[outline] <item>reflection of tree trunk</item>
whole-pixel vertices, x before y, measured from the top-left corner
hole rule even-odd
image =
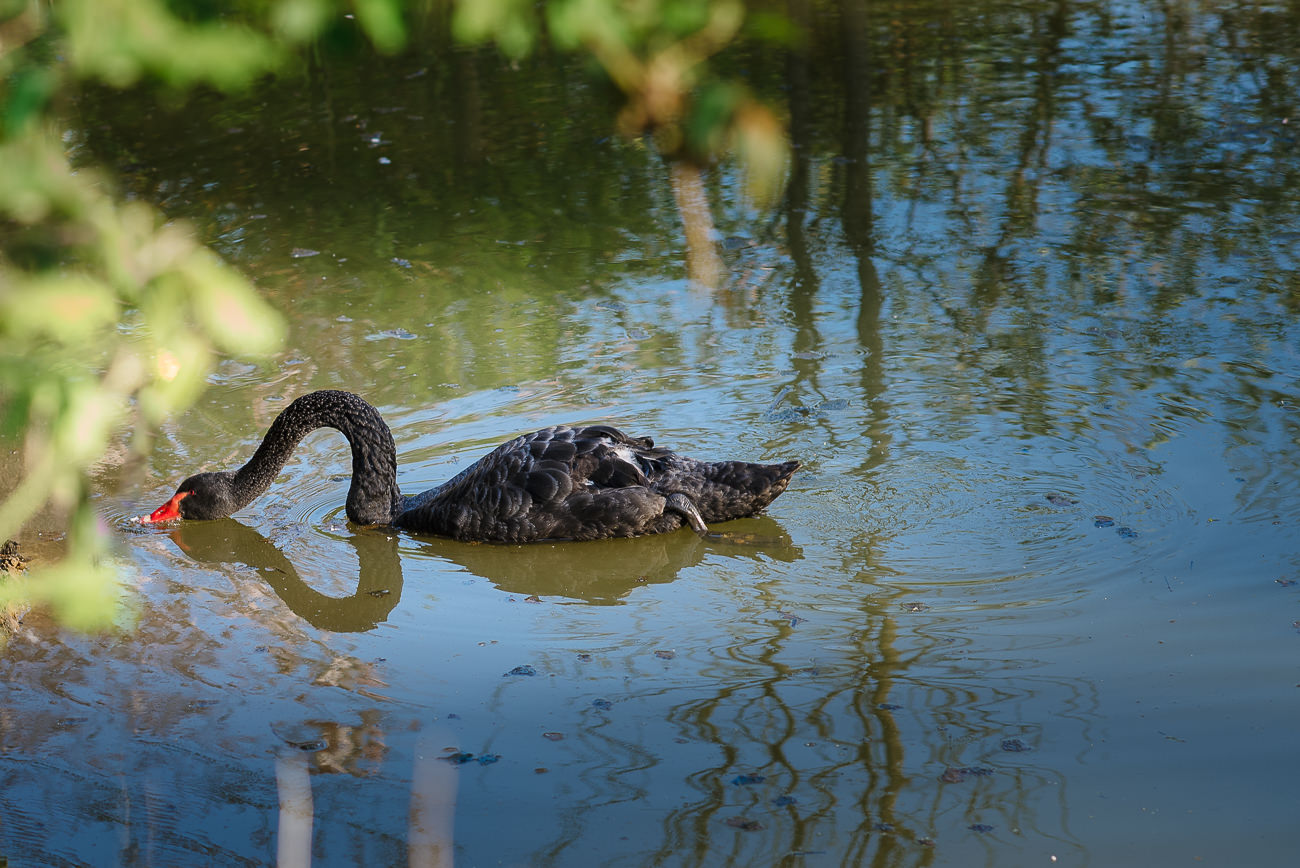
[[[485,151],[483,144],[482,105],[483,101],[476,55],[466,52],[455,52],[455,62],[457,67],[456,88],[454,95],[456,118],[460,131],[454,136],[458,164],[465,166],[472,166],[482,162]],[[436,87],[436,83],[431,83],[431,87]]]
[[[723,271],[723,264],[714,240],[714,228],[703,181],[703,174],[698,166],[682,161],[673,161],[671,165],[672,186],[677,207],[682,219],[687,245],[687,257],[688,275],[692,281],[710,289],[718,287]]]
[[[845,0],[842,11],[842,30],[845,48],[845,119],[843,153],[846,165],[845,186],[842,221],[846,238],[860,260],[868,256],[872,246],[872,204],[871,167],[869,149],[871,97],[870,90],[870,38],[866,0]]]
[[[1059,3],[1035,21],[1033,40],[1038,46],[1034,67],[1035,73],[1034,99],[1028,108],[1020,133],[1015,166],[1008,176],[1005,217],[997,239],[987,247],[973,286],[972,305],[978,312],[978,325],[982,331],[988,314],[997,304],[1007,286],[1021,279],[1012,260],[1002,252],[1016,239],[1031,237],[1038,230],[1040,180],[1031,170],[1044,168],[1053,130],[1061,44],[1069,35],[1068,10]]]
[[[797,330],[794,339],[795,358],[791,361],[796,375],[795,388],[802,392],[805,385],[811,385],[814,394],[823,394],[816,378],[822,367],[818,358],[823,341],[818,329],[815,301],[820,282],[812,261],[806,224],[811,198],[811,158],[815,145],[813,135],[811,77],[809,57],[806,47],[799,46],[787,56],[787,88],[790,117],[789,129],[792,157],[785,198],[787,243],[794,268],[794,273],[789,295],[789,307]],[[788,0],[787,14],[797,28],[811,33],[813,25],[807,0]]]
[[[873,396],[870,428],[873,438],[872,449],[864,451],[863,473],[865,478],[884,460],[889,444],[883,365],[884,349],[881,332],[883,294],[879,275],[873,259],[874,243],[872,168],[870,148],[872,98],[871,87],[871,39],[868,0],[845,0],[842,7],[842,28],[844,51],[845,107],[842,151],[846,166],[841,218],[844,235],[856,258],[859,289],[857,327],[859,346],[865,352],[860,374],[862,394]],[[904,740],[897,722],[889,709],[888,697],[907,667],[896,646],[896,624],[878,605],[867,610],[880,624],[873,638],[868,630],[862,634],[864,654],[874,661],[855,707],[863,717],[863,731],[878,733],[874,751],[865,744],[859,754],[871,784],[863,798],[864,815],[898,829],[898,835],[871,835],[872,828],[862,828],[859,837],[865,842],[874,838],[876,851],[869,855],[864,842],[860,864],[885,865],[896,864],[905,840],[915,841],[919,832],[897,811],[897,802],[906,785]]]
[[[811,154],[813,150],[812,100],[807,49],[801,47],[790,52],[787,59],[788,102],[790,115],[789,132],[791,143],[791,170],[785,194],[787,241],[795,271],[793,291],[802,296],[816,291],[817,279],[811,261],[805,224],[810,199]],[[788,15],[794,26],[811,33],[812,25],[807,0],[788,0]],[[812,321],[811,317],[800,322]]]

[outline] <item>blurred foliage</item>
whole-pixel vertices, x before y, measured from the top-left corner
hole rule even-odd
[[[185,18],[163,0],[0,0],[0,436],[15,449],[0,508],[0,540],[16,535],[35,514],[48,507],[66,532],[63,560],[36,567],[32,580],[0,584],[0,603],[22,600],[49,605],[60,620],[83,629],[104,626],[117,616],[118,578],[109,558],[110,536],[93,508],[88,478],[93,469],[147,450],[151,428],[195,399],[218,353],[254,353],[272,350],[281,339],[285,324],[242,277],[222,264],[184,225],[169,223],[149,205],[121,201],[106,176],[70,165],[69,144],[76,135],[58,126],[59,97],[78,80],[94,79],[117,88],[155,82],[175,91],[204,86],[230,91],[246,87],[284,61],[288,50],[348,14],[381,49],[399,48],[406,34],[398,0],[295,0],[241,4],[242,24],[233,23],[214,6],[192,4]],[[116,446],[132,421],[136,432],[126,450]]]

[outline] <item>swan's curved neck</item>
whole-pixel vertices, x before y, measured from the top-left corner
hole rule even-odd
[[[242,508],[267,490],[303,438],[312,431],[322,427],[332,427],[343,433],[350,443],[352,454],[352,478],[347,501],[347,515],[351,521],[362,524],[390,524],[397,514],[400,495],[396,480],[396,453],[391,431],[375,408],[356,395],[341,391],[325,390],[311,393],[295,400],[275,420],[252,458],[234,474],[234,492],[238,508]]]

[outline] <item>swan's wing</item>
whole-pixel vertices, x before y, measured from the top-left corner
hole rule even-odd
[[[648,476],[669,452],[655,448],[650,438],[633,438],[610,426],[594,425],[585,427],[555,426],[518,437],[499,447],[441,487],[415,498],[407,512],[399,517],[398,525],[460,538],[517,541],[556,538],[579,539],[655,532],[680,525],[679,516],[664,517],[665,528],[646,526],[663,517],[664,496],[650,489]]]

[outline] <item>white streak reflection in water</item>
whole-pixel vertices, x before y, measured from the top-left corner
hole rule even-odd
[[[277,852],[277,868],[309,868],[311,861],[313,814],[313,802],[307,756],[303,751],[285,751],[276,759],[276,775],[279,809]]]
[[[454,861],[454,825],[459,774],[454,765],[437,755],[439,740],[446,741],[452,737],[451,733],[435,729],[424,734],[417,742],[411,788],[410,827],[408,838],[409,865],[413,868],[452,868]]]

